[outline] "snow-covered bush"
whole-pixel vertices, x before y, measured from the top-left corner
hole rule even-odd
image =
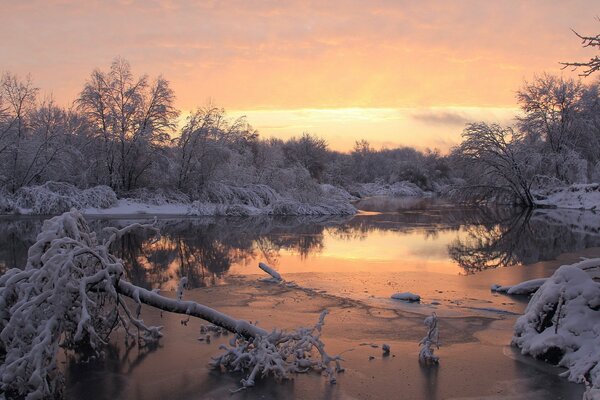
[[[113,206],[117,201],[116,195],[112,189],[107,186],[98,186],[91,188],[82,190],[68,183],[51,181],[39,186],[30,186],[19,189],[15,196],[15,202],[17,206],[26,209],[30,209],[33,214],[49,215],[62,213],[74,208],[80,209],[91,208],[107,208]]]
[[[205,186],[199,196],[199,201],[209,203],[232,205],[244,205],[261,208],[271,204],[279,198],[278,193],[270,187],[266,185],[261,185],[255,184],[238,187],[222,183],[212,183]]]
[[[190,200],[189,196],[177,190],[173,189],[168,190],[162,189],[156,189],[140,188],[126,194],[125,197],[141,203],[154,205],[175,204],[189,204]]]
[[[332,357],[325,352],[325,346],[320,338],[325,316],[329,313],[325,310],[321,314],[318,322],[312,327],[303,327],[291,332],[286,332],[275,330],[268,335],[249,338],[238,334],[230,340],[230,346],[221,345],[225,353],[213,359],[212,365],[217,369],[222,366],[231,371],[238,371],[249,372],[248,376],[241,380],[242,388],[254,386],[256,377],[266,377],[271,375],[277,379],[288,378],[291,373],[302,373],[312,369],[324,372],[331,383],[336,383],[336,373],[344,371],[340,364],[341,358],[337,356]],[[321,358],[315,358],[314,349]]]
[[[354,196],[344,189],[344,188],[328,184],[321,184],[320,187],[321,193],[328,198],[335,199],[339,199],[343,200],[352,201],[358,200],[358,197]]]
[[[356,208],[347,202],[343,201],[328,201],[322,198],[322,202],[318,202],[315,204],[311,204],[285,199],[276,202],[267,213],[271,215],[352,215],[356,213]]]
[[[368,197],[379,196],[402,197],[421,197],[425,195],[425,192],[414,183],[404,181],[402,182],[396,182],[392,184],[382,183],[377,182],[371,183],[356,184],[349,187],[349,192],[361,198]]]
[[[568,368],[564,374],[570,381],[590,384],[589,393],[593,391],[600,395],[600,283],[596,282],[590,274],[577,265],[561,266],[537,291],[531,299],[523,316],[519,317],[516,323],[512,343],[521,349],[522,353]],[[586,265],[592,262],[585,260]]]
[[[581,209],[596,209],[600,208],[600,184],[596,183],[590,184],[575,184],[568,186],[553,186],[542,189],[538,189],[534,192],[535,202],[536,206]]]

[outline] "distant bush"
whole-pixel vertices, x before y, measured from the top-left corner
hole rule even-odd
[[[74,208],[82,210],[88,208],[107,208],[116,204],[117,198],[113,190],[107,186],[98,186],[88,189],[82,190],[68,183],[50,181],[42,185],[25,187],[21,188],[15,195],[15,202],[16,206],[26,209],[30,209],[33,214],[49,215],[62,213]]]

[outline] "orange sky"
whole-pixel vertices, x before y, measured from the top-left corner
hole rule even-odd
[[[348,150],[356,139],[365,138],[377,147],[403,144],[446,149],[457,142],[465,121],[482,119],[506,122],[515,111],[514,94],[523,81],[542,71],[561,73],[558,61],[590,59],[594,52],[581,48],[570,28],[590,34],[600,31],[595,15],[600,15],[599,1],[335,1],[136,1],[0,0],[0,70],[32,75],[37,85],[64,104],[74,99],[94,67],[107,68],[115,55],[128,59],[136,73],[162,74],[170,80],[177,96],[177,106],[185,112],[212,99],[235,115],[247,114],[251,123],[265,136],[289,137],[306,131],[326,137],[332,148]]]

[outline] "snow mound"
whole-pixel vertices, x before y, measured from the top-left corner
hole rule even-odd
[[[391,295],[391,298],[396,300],[400,300],[410,302],[420,302],[421,297],[419,295],[408,292],[403,292],[401,293],[396,293]]]
[[[522,282],[515,285],[505,285],[493,284],[490,289],[492,292],[503,293],[510,295],[529,295],[537,291],[549,278],[539,278]],[[581,261],[573,264],[570,266],[585,270],[591,270],[600,267],[600,258],[592,258],[590,259],[584,259]]]
[[[81,210],[88,208],[93,208],[104,209],[113,206],[117,203],[117,197],[113,190],[107,186],[98,186],[82,190],[69,183],[49,181],[42,185],[25,187],[21,188],[15,195],[15,202],[18,207],[29,211],[33,214],[48,215],[60,214],[74,208]]]
[[[593,184],[576,184],[566,187],[557,187],[548,189],[534,191],[535,204],[539,206],[550,207],[574,209],[587,209],[594,210],[600,208],[600,184],[595,183]]]
[[[521,349],[521,353],[559,365],[568,369],[563,375],[573,382],[589,382],[588,394],[600,390],[600,283],[594,281],[591,275],[579,266],[561,266],[537,291],[530,301],[523,316],[518,318],[514,330],[513,344]]]
[[[505,293],[509,295],[528,295],[536,291],[546,282],[547,278],[539,278],[541,279],[536,279],[525,281],[516,285],[510,286],[503,286],[496,284],[492,285],[491,290],[493,292]]]
[[[321,191],[323,195],[327,196],[329,198],[340,199],[350,201],[355,201],[359,198],[351,194],[343,188],[335,186],[328,184],[319,185]]]

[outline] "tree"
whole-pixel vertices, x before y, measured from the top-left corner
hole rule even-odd
[[[37,94],[39,89],[34,86],[30,76],[21,81],[16,75],[5,73],[0,80],[0,115],[3,121],[0,127],[0,154],[4,168],[4,175],[2,179],[11,192],[15,192],[22,184],[19,174],[24,150],[24,143],[27,139],[28,121],[27,115],[34,108]]]
[[[125,59],[117,58],[113,62],[108,73],[97,70],[93,71],[77,100],[78,107],[87,117],[94,131],[94,135],[100,140],[101,146],[96,163],[103,169],[107,176],[105,183],[118,190],[128,191],[138,186],[140,180],[161,155],[170,138],[169,134],[174,130],[179,112],[173,107],[174,95],[167,80],[160,76],[151,83],[146,75],[139,78],[133,76],[129,63]]]
[[[247,122],[244,116],[231,121],[227,117],[224,109],[210,104],[198,109],[190,115],[178,138],[175,139],[175,149],[177,168],[177,186],[180,190],[197,192],[214,178],[217,173],[225,173],[234,160],[241,157],[243,153],[248,152],[250,157],[252,145],[257,139],[258,134]]]
[[[284,149],[285,154],[288,160],[305,168],[313,179],[320,181],[321,176],[325,169],[328,152],[328,147],[327,142],[323,139],[305,132],[300,138],[292,138],[285,144]]]
[[[568,172],[565,162],[573,155],[569,153],[584,139],[580,124],[582,114],[582,106],[581,101],[585,88],[580,82],[551,75],[544,74],[527,83],[517,92],[517,97],[524,115],[517,118],[519,129],[526,134],[527,138],[530,142],[541,142],[541,150],[549,167],[547,172],[553,171],[554,176],[562,181],[568,181]]]
[[[572,67],[573,70],[576,70],[580,68],[584,68],[580,75],[586,77],[599,70],[600,70],[600,56],[597,55],[592,57],[589,61],[585,62],[562,62],[563,68]],[[582,47],[587,47],[596,48],[600,49],[600,35],[590,36],[581,35],[577,32],[573,30],[573,32],[581,41]]]
[[[535,153],[529,150],[522,133],[510,127],[502,127],[496,124],[489,124],[482,122],[468,124],[462,135],[463,141],[454,151],[465,165],[465,170],[470,171],[469,180],[466,186],[460,189],[464,194],[468,192],[468,196],[488,198],[508,194],[521,204],[528,207],[534,206],[534,200],[531,190],[535,176],[535,168],[538,160]]]

